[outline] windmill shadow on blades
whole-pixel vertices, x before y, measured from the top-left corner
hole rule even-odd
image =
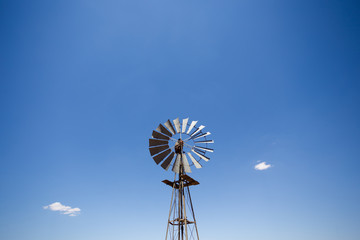
[[[200,184],[195,180],[186,174],[191,172],[191,167],[202,168],[201,162],[211,159],[205,154],[214,150],[207,146],[215,142],[206,138],[211,132],[203,132],[205,126],[201,125],[197,127],[197,121],[193,121],[189,125],[189,118],[183,119],[181,123],[178,117],[177,119],[173,120],[174,126],[169,119],[164,125],[160,124],[152,134],[152,138],[149,139],[149,147],[150,153],[157,165],[161,163],[161,167],[167,170],[171,167],[175,174],[174,181],[165,180],[162,182],[172,187],[172,194],[168,220],[165,240],[187,240],[194,239],[199,240],[199,237],[195,215],[190,193],[190,186]],[[187,156],[191,161],[190,165]]]

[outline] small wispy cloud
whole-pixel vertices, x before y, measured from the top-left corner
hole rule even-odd
[[[255,165],[254,169],[259,170],[265,170],[273,166],[270,164],[266,164],[266,162],[264,161],[262,162],[261,162]]]
[[[79,208],[71,208],[73,207],[63,205],[59,202],[55,202],[51,204],[43,207],[43,209],[47,209],[53,211],[58,211],[62,213],[63,214],[71,216],[76,216],[80,214],[81,209]]]

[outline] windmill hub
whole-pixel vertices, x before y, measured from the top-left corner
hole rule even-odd
[[[176,143],[174,149],[175,147],[175,153],[180,154],[182,153],[182,148],[183,150],[184,143],[181,139],[181,137]]]
[[[149,140],[149,151],[157,165],[161,163],[161,167],[167,170],[172,166],[172,170],[175,174],[174,181],[166,180],[162,181],[173,188],[166,234],[165,240],[169,239],[172,240],[186,240],[195,239],[199,240],[199,236],[189,187],[200,184],[185,173],[191,173],[191,165],[198,169],[202,168],[201,162],[211,160],[206,154],[214,151],[207,146],[215,142],[206,138],[211,132],[202,132],[205,126],[201,125],[197,127],[197,121],[193,121],[189,124],[189,118],[183,119],[181,123],[179,118],[173,120],[174,126],[170,120],[164,123],[165,127],[161,124],[153,131],[152,136]],[[180,135],[177,141],[176,139],[177,135]],[[191,160],[190,165],[187,156]]]

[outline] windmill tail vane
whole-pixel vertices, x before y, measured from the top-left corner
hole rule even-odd
[[[180,122],[179,117],[172,121],[168,120],[163,124],[161,124],[152,132],[152,136],[149,140],[149,151],[156,164],[157,164],[167,171],[170,167],[175,174],[173,181],[167,180],[161,181],[172,188],[172,193],[165,240],[188,240],[195,239],[199,240],[199,237],[195,215],[189,187],[200,183],[186,174],[191,172],[191,168],[202,169],[202,163],[211,160],[206,154],[215,151],[209,147],[214,141],[207,138],[212,133],[203,131],[206,126],[200,125],[198,128],[196,125],[198,121],[189,122],[189,118],[184,119]]]

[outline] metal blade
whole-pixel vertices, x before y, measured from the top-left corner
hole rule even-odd
[[[201,149],[196,149],[194,148],[195,151],[204,155],[206,154],[206,151],[200,150]]]
[[[185,133],[187,125],[189,118],[185,118],[187,119],[183,119],[182,126],[182,133]]]
[[[174,136],[175,134],[175,130],[173,126],[170,121],[169,119],[168,121],[163,124],[170,130],[170,131]]]
[[[155,131],[153,131],[152,136],[154,138],[159,139],[163,139],[167,140],[171,139],[167,136]]]
[[[202,125],[195,131],[195,132],[191,134],[191,138],[192,137],[196,134],[201,130],[206,127]]]
[[[153,158],[157,165],[158,164],[172,151],[169,149],[159,154],[154,157]]]
[[[195,138],[196,137],[204,133],[200,131],[201,132],[198,132],[190,137],[189,139]]]
[[[164,161],[161,165],[161,167],[165,169],[167,171],[174,157],[175,153],[173,151]]]
[[[192,153],[193,152],[202,159],[206,161],[209,161],[211,159],[207,157],[206,156],[201,154],[197,152],[192,149]]]
[[[185,173],[186,172],[191,173],[191,169],[188,161],[185,154],[183,152],[182,157],[182,159]]]
[[[178,117],[177,119],[175,119],[173,120],[177,133],[180,133],[180,122]]]
[[[168,141],[155,139],[149,139],[149,147],[151,147],[163,145],[167,145],[168,143]]]
[[[180,167],[180,154],[178,154],[177,153],[175,162],[172,169],[172,171],[174,171],[175,173],[179,173]]]
[[[211,134],[210,132],[207,132],[193,137],[192,138],[190,138],[194,140],[199,138],[204,137]]]
[[[151,156],[155,155],[169,148],[169,146],[167,145],[162,145],[164,146],[152,147],[154,148],[149,148],[149,150],[151,154]]]
[[[205,140],[203,141],[194,141],[194,143],[214,143],[214,140]]]
[[[192,121],[192,123],[191,123],[189,128],[187,132],[187,134],[189,134],[198,121]]]
[[[204,150],[209,152],[213,152],[214,150],[209,148],[197,146],[193,146],[196,148]]]
[[[171,132],[170,132],[161,124],[160,123],[157,129],[156,128],[157,131],[162,133],[170,137],[172,136]]]
[[[202,168],[201,164],[192,156],[190,152],[187,153],[193,163],[196,168]]]

